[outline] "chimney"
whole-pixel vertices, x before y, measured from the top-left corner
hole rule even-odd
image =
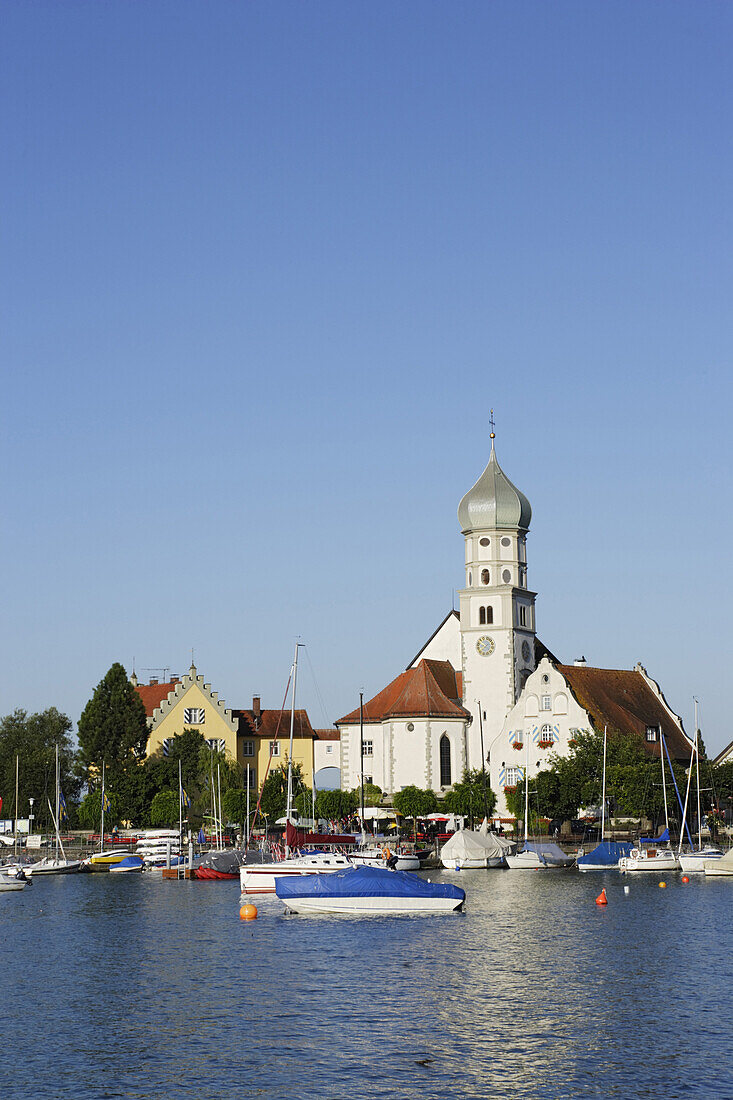
[[[253,705],[252,707],[255,718],[259,718],[261,714],[261,700],[259,695],[255,695],[253,698]]]
[[[574,666],[579,667],[583,667],[587,665],[586,657],[582,656],[575,659],[574,662]]]
[[[157,685],[158,683],[158,678],[151,678],[150,681],[150,685]]]

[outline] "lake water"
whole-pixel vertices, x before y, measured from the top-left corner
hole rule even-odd
[[[609,873],[479,871],[432,877],[461,882],[468,895],[467,913],[440,917],[342,918],[285,916],[277,898],[256,898],[259,920],[241,923],[237,882],[167,882],[153,876],[83,875],[40,879],[20,894],[0,894],[3,991],[1,1095],[9,1100],[44,1097],[227,1100],[231,1097],[335,1098],[609,1098],[733,1097],[731,1054],[733,881],[667,876],[668,889],[659,889],[657,875],[642,881]],[[593,903],[603,884],[610,900],[606,910]]]

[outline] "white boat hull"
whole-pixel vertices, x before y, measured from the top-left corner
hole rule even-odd
[[[0,875],[0,892],[21,891],[28,885],[28,880],[24,878],[19,878],[9,875]]]
[[[287,910],[303,915],[317,914],[390,915],[441,913],[449,913],[462,908],[464,903],[453,898],[427,898],[423,899],[392,897],[357,897],[325,898],[311,897],[309,898],[289,898],[284,902]]]
[[[79,871],[81,864],[81,860],[47,859],[42,859],[37,863],[29,865],[23,869],[27,875],[37,876],[45,874],[67,874]]]
[[[350,861],[355,865],[368,866],[383,868],[388,867],[387,860],[382,853],[356,852],[352,852],[349,857]],[[414,855],[410,855],[395,853],[397,861],[393,869],[400,871],[416,871],[420,869],[420,861],[418,857]]]
[[[513,855],[507,854],[505,858],[509,869],[535,869],[550,870],[561,869],[565,866],[570,866],[572,862],[569,857],[567,863],[552,862],[542,858],[539,854],[532,851],[524,851]]]
[[[619,872],[624,873],[643,873],[654,872],[658,873],[674,871],[680,869],[675,853],[670,849],[657,849],[655,850],[633,850],[630,856],[620,858],[619,863]]]
[[[318,873],[336,873],[354,865],[346,856],[334,855],[335,856],[302,857],[266,864],[243,865],[240,871],[240,885],[243,893],[252,894],[275,894],[275,879],[293,875],[308,875]]]
[[[464,870],[497,868],[501,867],[506,861],[506,857],[467,858],[461,857],[455,859],[445,858],[441,860],[443,867],[447,870]]]
[[[719,860],[723,855],[722,851],[716,850],[707,852],[703,850],[699,852],[680,854],[678,858],[680,870],[685,873],[705,873],[705,863]]]

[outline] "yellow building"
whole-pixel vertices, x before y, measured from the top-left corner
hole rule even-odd
[[[241,759],[245,764],[251,760],[250,752],[254,756],[257,774],[261,783],[269,768],[273,769],[288,762],[290,730],[290,711],[262,710],[259,696],[254,696],[252,710],[233,712],[239,723]],[[301,766],[303,778],[308,787],[312,789],[314,746],[316,736],[305,710],[296,710],[294,717],[293,763]]]

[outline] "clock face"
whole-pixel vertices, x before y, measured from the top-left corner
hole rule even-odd
[[[477,651],[482,656],[488,657],[492,654],[495,648],[495,643],[492,637],[486,635],[479,638],[476,644]]]
[[[528,641],[523,640],[521,649],[522,655],[525,661],[528,661],[530,657],[530,647]]]

